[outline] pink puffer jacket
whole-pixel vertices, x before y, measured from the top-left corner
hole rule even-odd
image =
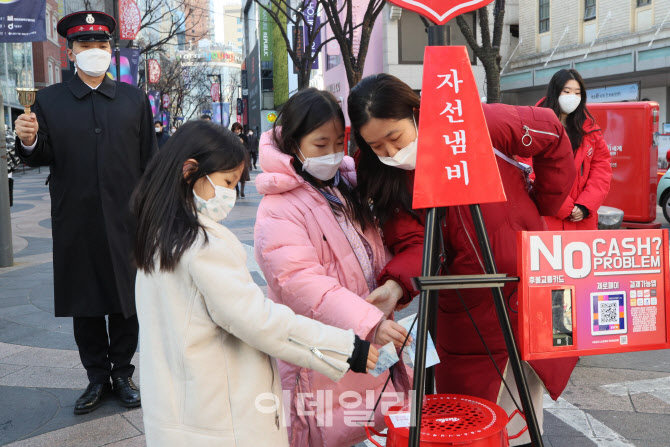
[[[370,340],[374,331],[385,315],[363,299],[370,293],[358,260],[324,196],[297,174],[292,164],[292,157],[282,153],[274,146],[271,130],[262,135],[259,148],[262,173],[256,177],[256,189],[264,195],[258,210],[255,228],[255,255],[268,283],[268,297],[275,301],[289,306],[294,312],[343,329],[353,329],[360,338]],[[376,377],[349,372],[337,383],[316,372],[278,360],[284,393],[284,404],[290,407],[291,415],[288,430],[291,445],[297,447],[350,447],[365,439],[365,431],[360,425],[367,421],[389,373]],[[394,375],[375,414],[375,429],[385,429],[382,412],[396,400],[389,393],[407,392],[412,381],[401,361],[394,369]],[[375,271],[380,271],[388,259],[377,229],[369,227],[364,234],[374,253]],[[354,160],[346,156],[340,172],[350,183],[355,184]]]

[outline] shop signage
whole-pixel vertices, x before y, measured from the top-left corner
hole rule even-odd
[[[415,12],[425,17],[439,25],[444,24],[453,18],[467,12],[482,8],[494,0],[470,0],[466,1],[460,0],[389,0],[389,2],[398,6]]]

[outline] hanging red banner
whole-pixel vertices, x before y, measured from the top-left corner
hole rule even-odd
[[[459,0],[389,0],[389,2],[398,6],[415,12],[427,18],[436,24],[441,25],[446,23],[453,18],[464,13],[479,9],[489,4],[494,0],[471,0],[467,1]]]
[[[464,46],[439,47],[430,46],[425,48],[423,81],[413,205],[414,209],[506,201],[502,184],[467,50]]]
[[[211,97],[213,102],[219,102],[220,98],[220,87],[219,83],[215,83],[211,85],[210,91]]]
[[[148,78],[148,82],[152,84],[158,83],[160,79],[161,73],[161,69],[160,65],[158,61],[154,59],[150,59],[147,61],[148,65],[148,69],[149,73]]]
[[[141,14],[135,0],[118,0],[119,4],[119,23],[120,39],[127,40],[134,40],[139,32],[141,25]]]

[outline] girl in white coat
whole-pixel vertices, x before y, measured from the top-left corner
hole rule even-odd
[[[147,446],[288,446],[287,434],[282,415],[281,383],[273,356],[317,371],[337,381],[349,370],[365,373],[367,368],[374,368],[378,354],[375,348],[348,331],[334,328],[295,314],[287,307],[267,300],[246,269],[246,255],[242,245],[230,231],[218,222],[224,219],[235,203],[234,189],[244,170],[245,149],[233,133],[211,122],[193,121],[183,125],[152,160],[135,192],[133,206],[138,222],[134,258],[137,264],[136,303],[140,329],[141,384]]]

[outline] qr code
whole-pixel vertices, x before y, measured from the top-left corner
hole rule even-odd
[[[619,323],[619,311],[618,307],[619,305],[618,301],[599,301],[598,305],[599,325],[611,325]]]
[[[620,337],[620,344],[623,345],[627,345],[628,343],[627,335],[623,335],[621,336]]]

